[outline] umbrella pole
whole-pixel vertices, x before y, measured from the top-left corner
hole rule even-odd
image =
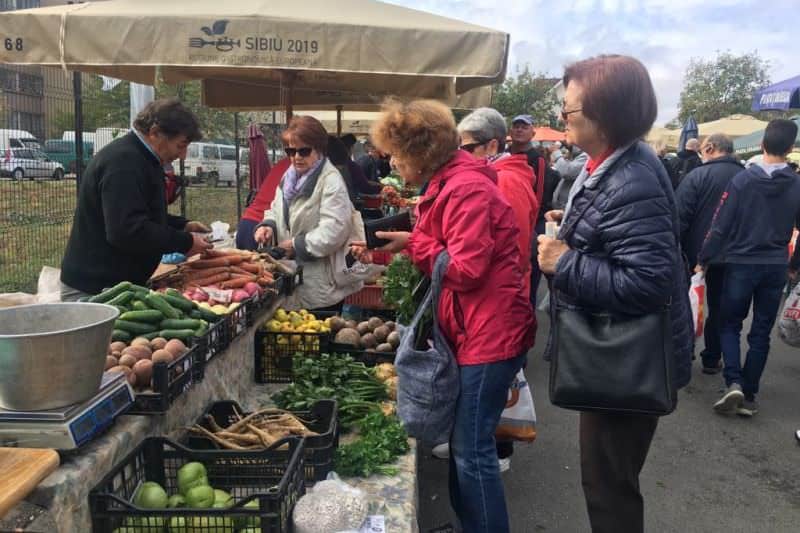
[[[285,101],[286,113],[286,124],[288,125],[293,115],[293,92],[296,75],[296,73],[288,71],[281,71],[281,84],[286,88],[281,87],[285,92],[286,97]]]
[[[341,137],[342,133],[342,115],[343,107],[342,105],[338,105],[336,106],[337,116],[337,137]]]
[[[239,124],[239,113],[235,111],[233,115],[234,123],[234,131],[235,151],[236,155],[235,166],[236,193],[237,201],[237,220],[241,219],[242,211],[241,184],[240,175],[241,170],[240,163],[240,147]]]

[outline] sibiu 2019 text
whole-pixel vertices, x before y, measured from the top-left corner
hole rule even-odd
[[[285,39],[278,37],[247,37],[244,42],[246,50],[293,53],[304,54],[317,54],[319,51],[319,43],[315,40],[289,39]]]

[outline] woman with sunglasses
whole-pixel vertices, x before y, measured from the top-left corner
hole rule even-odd
[[[381,250],[393,252],[406,251],[416,266],[429,276],[440,252],[446,249],[451,259],[444,277],[438,316],[439,325],[453,348],[460,371],[460,394],[454,415],[455,422],[450,442],[450,500],[465,532],[505,533],[510,529],[495,445],[495,431],[506,401],[508,389],[534,341],[535,329],[531,306],[524,289],[517,239],[519,233],[513,212],[499,190],[495,171],[483,160],[477,160],[459,146],[458,132],[450,109],[438,102],[422,100],[409,103],[389,102],[373,126],[372,139],[380,150],[391,154],[397,170],[406,182],[418,185],[428,182],[427,191],[418,204],[417,221],[412,232],[378,232],[378,237],[392,241]]]
[[[642,63],[631,57],[611,55],[584,60],[567,67],[563,80],[566,88],[562,113],[567,141],[585,151],[590,158],[570,190],[565,210],[546,213],[546,219],[561,223],[558,238],[539,236],[538,260],[542,272],[551,277],[551,290],[556,300],[576,311],[626,316],[640,316],[657,313],[670,304],[671,354],[675,362],[675,372],[671,377],[673,390],[685,386],[690,378],[694,336],[688,299],[686,273],[678,241],[678,216],[671,181],[655,153],[641,139],[650,129],[657,115],[656,97],[649,75]],[[582,484],[593,533],[641,533],[644,529],[644,506],[638,480],[659,420],[656,416],[615,412],[581,411],[579,426]],[[587,368],[604,364],[600,351],[585,353]],[[653,357],[653,365],[659,365],[659,358]]]
[[[265,211],[263,220],[255,230],[255,239],[259,244],[276,246],[282,249],[288,258],[296,260],[304,269],[304,283],[298,287],[287,306],[296,308],[340,310],[344,298],[360,289],[358,283],[341,286],[336,283],[334,273],[334,256],[348,248],[353,222],[353,208],[346,183],[339,171],[326,156],[328,144],[328,134],[320,122],[311,116],[297,116],[292,119],[282,135],[286,154],[291,163],[283,176],[270,208]]]

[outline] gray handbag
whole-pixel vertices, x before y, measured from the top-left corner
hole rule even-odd
[[[449,441],[454,422],[455,411],[460,389],[460,375],[456,360],[447,340],[441,332],[437,320],[442,281],[450,260],[447,251],[442,251],[436,259],[429,289],[408,327],[403,328],[395,362],[398,381],[397,410],[407,434],[423,442],[437,444]],[[415,346],[416,334],[429,307],[433,313],[433,347],[419,351]]]

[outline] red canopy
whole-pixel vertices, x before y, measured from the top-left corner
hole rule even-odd
[[[541,142],[552,142],[559,141],[563,142],[566,140],[565,133],[548,127],[535,127],[534,129],[535,133],[532,141]]]
[[[266,153],[266,148],[262,132],[256,124],[252,124],[248,127],[249,149],[249,172],[250,190],[254,191],[258,190],[261,184],[267,175],[270,169],[270,165]]]

